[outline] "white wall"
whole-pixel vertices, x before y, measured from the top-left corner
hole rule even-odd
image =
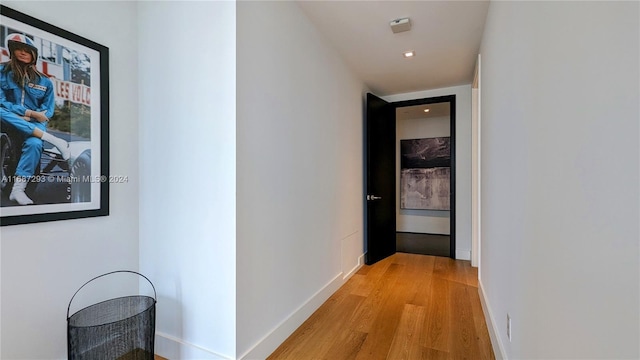
[[[447,115],[446,117],[437,117],[417,119],[396,119],[396,199],[398,199],[396,206],[396,230],[400,232],[422,233],[435,234],[442,234],[446,235],[450,234],[450,211],[421,210],[413,209],[400,209],[400,191],[401,157],[400,140],[436,137],[450,137],[450,119]]]
[[[236,137],[235,103],[236,99],[235,2],[138,2],[139,57],[140,67],[139,75],[131,77],[130,84],[139,84],[140,150],[140,204],[140,269],[155,281],[159,296],[157,319],[157,353],[172,359],[235,358],[235,285]]]
[[[129,36],[136,31],[136,6],[129,2],[58,2],[2,1],[5,5],[107,46],[110,50],[110,131],[111,139],[110,162],[111,175],[128,175],[129,183],[110,184],[110,215],[105,217],[3,227],[0,231],[2,293],[0,314],[2,331],[0,359],[66,359],[67,348],[65,317],[68,303],[72,295],[82,284],[93,276],[117,269],[138,269],[138,157],[137,84],[130,79],[136,79],[138,46],[136,37]],[[116,289],[106,286],[95,290],[108,298]]]
[[[639,2],[491,2],[482,45],[482,268],[481,283],[490,323],[497,335],[495,351],[508,358],[523,359],[597,358],[614,359],[639,358],[639,228],[639,83]],[[512,316],[512,342],[506,338],[506,313]]]
[[[471,242],[471,85],[466,85],[452,87],[386,96],[382,99],[392,102],[451,95],[456,95],[456,161],[456,259],[470,260]]]
[[[363,86],[346,67],[332,48],[326,44],[294,2],[237,2],[237,185],[237,352],[239,357],[254,359],[266,357],[343,282],[343,278],[356,268],[363,253],[362,216],[362,122]]]

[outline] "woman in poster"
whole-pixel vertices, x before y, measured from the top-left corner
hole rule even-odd
[[[8,35],[6,39],[7,47],[10,53],[10,61],[0,65],[0,117],[3,127],[7,125],[13,127],[23,136],[22,153],[17,167],[12,191],[9,196],[10,200],[15,201],[20,205],[29,205],[34,203],[25,192],[29,179],[35,174],[43,149],[43,141],[49,142],[59,150],[65,161],[70,157],[69,145],[66,141],[47,133],[46,128],[48,120],[54,113],[54,87],[52,82],[47,76],[36,69],[36,64],[38,57],[38,50],[33,41],[25,35],[16,33]]]

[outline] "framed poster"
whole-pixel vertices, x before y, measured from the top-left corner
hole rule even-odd
[[[431,138],[400,140],[401,147],[400,204],[400,209],[439,210],[450,210],[450,189],[451,169],[450,165],[451,155],[450,137],[437,137]]]
[[[80,36],[0,4],[0,163],[2,171],[0,186],[0,226],[109,215],[109,81],[108,48]]]

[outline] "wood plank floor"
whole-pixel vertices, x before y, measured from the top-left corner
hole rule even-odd
[[[471,267],[469,261],[458,261],[448,258],[402,253],[396,254],[371,266],[364,266],[335,293],[270,356],[268,360],[343,359],[371,360],[380,359],[495,359],[480,302],[477,285],[477,269]]]

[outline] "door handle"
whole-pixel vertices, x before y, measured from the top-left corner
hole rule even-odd
[[[380,197],[373,195],[367,195],[367,200],[379,200],[383,198],[381,197]]]

